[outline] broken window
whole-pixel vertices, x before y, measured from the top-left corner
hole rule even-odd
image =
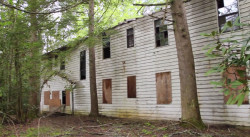
[[[171,72],[165,72],[161,73],[156,73],[156,84],[157,100],[157,104],[170,104],[172,101],[172,95],[171,78]]]
[[[107,33],[103,33],[102,41],[103,43],[103,59],[110,58],[111,57],[110,50],[110,37],[105,34]]]
[[[127,29],[127,48],[134,47],[134,32],[133,28],[129,28],[131,29]]]
[[[239,16],[238,1],[239,0],[217,0],[218,14],[218,18],[219,30],[221,31],[226,23],[227,22],[231,21],[233,24]],[[239,26],[234,26],[233,28],[229,28],[223,32],[227,32],[232,30],[236,30],[240,28]]]
[[[80,78],[81,80],[86,79],[86,51],[85,50],[81,52],[80,53]]]
[[[159,19],[160,20],[155,20],[155,33],[156,47],[160,47],[163,46],[168,45],[168,33],[167,22],[165,20]]]
[[[62,104],[67,105],[65,106],[70,106],[70,91],[62,91]]]
[[[104,79],[102,85],[103,83],[102,87],[103,86],[102,88],[103,92],[103,103],[106,104],[112,104],[112,80],[110,79]]]
[[[127,97],[130,98],[136,98],[136,76],[131,76],[127,77]]]
[[[65,106],[66,102],[66,91],[62,91],[62,104],[64,104]]]

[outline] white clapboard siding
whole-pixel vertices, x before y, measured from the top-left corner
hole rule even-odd
[[[188,21],[189,28],[191,28],[190,33],[193,49],[195,61],[196,72],[198,93],[201,112],[202,118],[204,122],[214,124],[226,124],[245,125],[250,126],[250,110],[248,109],[250,105],[243,105],[239,107],[236,105],[225,105],[223,98],[223,93],[220,93],[221,88],[213,88],[209,83],[213,80],[219,80],[221,77],[219,73],[218,75],[206,76],[205,74],[212,66],[219,62],[219,60],[212,60],[205,57],[205,52],[202,48],[208,44],[213,42],[212,39],[206,38],[200,35],[201,33],[206,32],[210,32],[214,30],[217,31],[218,29],[216,4],[216,0],[209,0],[201,1],[197,0],[193,0],[186,4],[187,17]],[[244,18],[249,17],[249,8],[247,11],[246,8],[250,6],[250,0],[242,0],[239,5],[241,18],[241,21],[245,21],[250,20]],[[234,35],[242,34],[243,30],[239,30],[233,33],[226,33],[220,38],[225,38]],[[235,39],[241,39],[240,37]],[[205,23],[207,25],[202,25]],[[195,10],[192,9],[195,7]]]
[[[173,29],[172,25],[169,26],[169,45],[162,47],[155,47],[154,17],[162,17],[164,12],[157,12],[150,16],[145,16],[115,27],[116,33],[112,35],[110,39],[111,47],[111,58],[107,59],[103,59],[103,52],[102,45],[97,45],[95,49],[96,53],[96,64],[97,82],[98,100],[100,113],[107,116],[131,118],[159,119],[170,120],[179,120],[181,116],[180,84],[178,60]],[[195,62],[198,95],[202,118],[205,123],[212,124],[229,124],[250,126],[250,105],[244,105],[240,106],[234,105],[225,105],[223,93],[219,92],[222,88],[211,85],[210,82],[219,80],[222,74],[214,74],[207,76],[205,73],[220,61],[220,59],[211,59],[206,57],[204,47],[209,44],[214,43],[213,38],[202,37],[200,33],[209,33],[212,31],[218,31],[218,22],[216,0],[193,0],[185,4],[188,25],[192,43]],[[85,45],[80,47],[72,52],[66,63],[66,71],[72,78],[72,80],[79,82],[81,86],[74,90],[74,109],[76,114],[89,114],[90,110],[89,72],[88,61],[88,51],[86,56],[87,72],[87,76],[86,80],[80,80],[80,52],[86,49]],[[172,103],[164,105],[158,105],[156,97],[156,81],[155,74],[162,72],[171,72],[172,92]],[[102,79],[112,79],[112,104],[103,104],[102,87]],[[250,4],[250,0],[241,0],[239,4],[241,20],[244,23],[250,23],[250,14],[249,10]],[[136,76],[136,98],[127,98],[127,76]],[[63,90],[66,83],[56,77],[49,82],[54,90]],[[126,31],[130,28],[134,28],[134,47],[127,48],[127,40]],[[221,39],[234,35],[238,35],[244,32],[249,32],[249,28],[244,28],[233,33],[224,33]],[[42,110],[49,106],[43,106],[43,93],[41,100]],[[53,90],[45,86],[44,91]],[[169,15],[167,15],[168,20],[173,18]],[[241,36],[234,39],[240,40]]]

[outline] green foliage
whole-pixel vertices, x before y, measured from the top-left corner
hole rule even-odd
[[[223,92],[226,96],[230,95],[229,100],[228,98],[227,104],[235,104],[240,105],[244,102],[244,97],[249,95],[248,81],[247,80],[248,78],[246,70],[249,70],[249,65],[250,53],[249,55],[250,47],[250,32],[242,32],[239,36],[233,31],[227,33],[227,34],[231,33],[230,37],[224,38],[225,30],[233,30],[234,27],[238,27],[246,29],[250,26],[250,24],[239,23],[239,18],[234,22],[227,22],[223,28],[221,32],[215,31],[210,33],[206,33],[200,34],[204,36],[212,38],[215,42],[206,46],[204,49],[207,50],[206,55],[208,58],[215,59],[220,59],[221,62],[209,70],[206,75],[216,74],[217,73],[225,75],[227,73],[233,75],[227,71],[230,68],[235,68],[235,72],[232,74],[235,76],[235,80],[233,81],[226,76],[219,81],[214,81],[210,82],[217,87],[225,87],[219,92]],[[236,69],[244,67],[247,69]],[[238,88],[241,86],[242,88]]]
[[[142,133],[146,134],[147,135],[153,134],[151,133],[153,132],[146,129],[142,129]]]

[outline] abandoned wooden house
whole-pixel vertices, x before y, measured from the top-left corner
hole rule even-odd
[[[103,45],[99,45],[95,46],[96,54],[97,87],[98,93],[99,110],[102,115],[117,117],[173,120],[179,120],[181,117],[180,83],[178,61],[173,28],[170,22],[160,20],[164,15],[164,10],[143,17],[125,21],[112,28],[117,31],[115,35],[103,38]],[[250,23],[250,14],[249,10],[250,4],[250,0],[193,0],[186,3],[186,14],[194,53],[199,103],[202,118],[205,123],[218,124],[229,124],[250,126],[250,108],[249,101],[250,97],[246,97],[243,105],[239,106],[225,104],[226,97],[219,91],[221,88],[216,88],[210,84],[210,80],[217,80],[221,78],[221,75],[212,75],[206,76],[205,73],[215,64],[220,60],[212,60],[206,57],[203,47],[214,40],[200,35],[203,33],[208,33],[215,30],[220,30],[226,21],[234,21],[239,15],[241,22]],[[71,92],[66,91],[65,88],[70,83],[58,76],[55,76],[44,85],[41,95],[41,112],[49,111],[50,107],[58,107],[65,103],[66,107],[66,112],[70,113],[73,109],[75,114],[89,114],[90,110],[89,72],[88,51],[87,46],[82,45],[71,53],[62,64],[55,68],[68,74],[73,81],[76,81],[76,88]],[[246,28],[239,28],[235,27],[233,34],[240,34],[244,31],[250,31]],[[222,37],[232,36],[232,32],[225,32]],[[171,19],[171,15],[167,15],[167,19]]]

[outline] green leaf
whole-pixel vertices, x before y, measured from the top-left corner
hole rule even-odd
[[[233,99],[233,95],[230,95],[230,96],[226,104],[230,104],[229,105],[231,104]]]
[[[236,88],[244,83],[240,82],[242,81],[236,80],[232,82],[231,81],[230,85],[232,88]]]
[[[229,21],[225,24],[229,27],[232,27],[233,25],[232,21]]]
[[[244,92],[243,94],[240,94],[237,105],[239,106],[243,103],[245,96]]]

